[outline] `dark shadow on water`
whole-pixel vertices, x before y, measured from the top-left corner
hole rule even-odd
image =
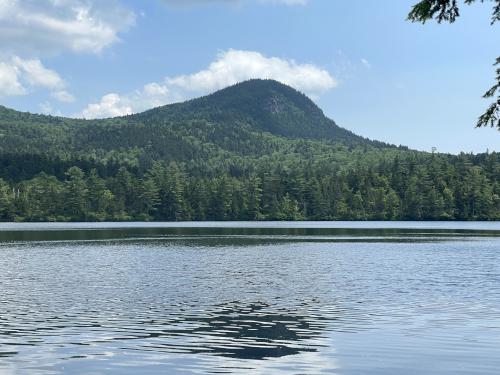
[[[164,228],[116,228],[94,229],[65,229],[43,230],[0,230],[0,242],[23,241],[78,241],[120,239],[131,239],[138,238],[143,239],[166,238],[183,239],[195,237],[211,237],[215,238],[232,237],[245,237],[253,240],[270,239],[281,241],[290,241],[303,240],[299,237],[304,237],[308,240],[319,241],[386,241],[390,242],[399,241],[424,241],[429,238],[439,239],[443,240],[449,238],[473,236],[471,237],[500,236],[500,231],[492,230],[444,229],[412,229],[390,228],[383,229],[351,228],[239,228],[168,227]]]
[[[0,352],[0,358],[14,357],[15,356],[19,353],[15,351],[8,351],[6,352]]]
[[[143,352],[201,354],[242,359],[262,360],[299,354],[305,352],[316,352],[321,345],[317,340],[326,335],[336,317],[331,314],[327,318],[316,311],[318,306],[314,306],[314,302],[308,302],[307,307],[317,312],[300,314],[284,308],[276,308],[267,303],[257,302],[252,303],[230,302],[199,311],[188,307],[163,311],[158,309],[151,313],[150,319],[138,319],[132,315],[109,320],[105,317],[97,318],[88,311],[81,311],[74,315],[62,316],[53,322],[47,316],[41,323],[42,316],[38,317],[36,326],[26,320],[22,331],[11,331],[0,328],[0,342],[9,336],[9,342],[3,341],[4,349],[10,347],[14,349],[27,345],[33,347],[50,347],[50,337],[64,338],[64,332],[71,330],[86,338],[81,342],[68,338],[67,342],[59,341],[59,345],[66,348],[64,359],[78,358],[85,359],[86,355],[78,352],[85,347],[90,348],[109,347],[106,343],[115,342],[121,349]],[[19,354],[16,350],[0,352],[0,357],[14,357]],[[29,337],[38,337],[38,342],[28,343]],[[104,341],[103,334],[107,337]]]
[[[318,319],[316,321],[309,317],[294,314],[284,311],[269,311],[270,305],[262,303],[253,303],[246,305],[238,303],[225,304],[208,313],[207,317],[185,318],[184,323],[194,324],[198,327],[189,330],[171,331],[165,335],[187,334],[201,339],[200,345],[189,349],[190,353],[209,353],[217,355],[242,359],[262,359],[292,355],[307,351],[312,352],[318,349],[306,345],[310,340],[320,336],[324,328]]]

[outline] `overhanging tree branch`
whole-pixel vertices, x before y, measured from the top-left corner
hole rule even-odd
[[[423,0],[413,6],[408,16],[408,21],[424,23],[431,19],[435,19],[438,23],[445,22],[453,23],[460,16],[459,7],[457,0]],[[498,57],[494,65],[499,67],[496,70],[496,82],[482,97],[487,99],[494,98],[492,103],[485,112],[479,117],[476,127],[482,127],[486,126],[497,127],[500,131],[500,57]],[[492,14],[491,22],[492,26],[495,22],[500,21],[500,0],[489,0],[495,3]],[[469,5],[478,1],[482,3],[488,0],[464,0],[464,3]]]

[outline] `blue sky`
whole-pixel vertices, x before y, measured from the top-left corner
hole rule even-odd
[[[244,79],[261,77],[278,79],[310,95],[324,111],[340,125],[364,136],[423,150],[435,147],[442,152],[482,152],[486,149],[500,151],[500,133],[494,129],[474,129],[475,120],[490,103],[480,97],[493,83],[494,73],[492,65],[498,53],[498,26],[489,26],[491,6],[488,2],[464,7],[461,18],[454,25],[413,24],[404,20],[414,0],[345,1],[325,0],[154,0],[143,1],[121,0],[0,0],[0,104],[17,109],[79,117],[104,117],[129,113],[205,94]]]

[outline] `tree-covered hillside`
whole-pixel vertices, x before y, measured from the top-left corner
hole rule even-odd
[[[157,108],[135,115],[103,120],[80,120],[23,113],[0,107],[0,220],[284,220],[337,220],[448,219],[455,220],[500,219],[500,157],[498,153],[476,155],[464,154],[457,156],[418,152],[365,139],[337,126],[308,97],[276,81],[252,80],[228,88],[208,96],[182,103]]]

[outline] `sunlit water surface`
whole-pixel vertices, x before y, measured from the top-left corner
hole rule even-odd
[[[114,224],[0,224],[0,374],[201,374],[205,373],[276,374],[498,374],[500,367],[500,223],[246,223]]]

